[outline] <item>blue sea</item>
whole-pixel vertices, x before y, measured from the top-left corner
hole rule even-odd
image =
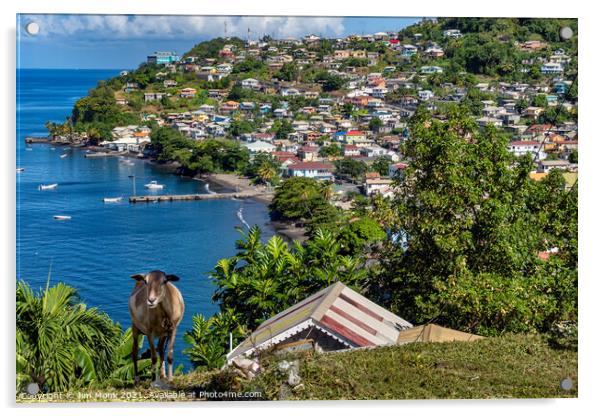
[[[236,214],[241,210],[245,222],[262,226],[266,238],[275,233],[268,225],[269,218],[267,208],[258,202],[225,200],[144,204],[129,204],[126,198],[134,192],[134,182],[129,176],[136,176],[136,195],[151,194],[143,185],[153,180],[165,185],[165,189],[154,193],[182,194],[207,192],[206,183],[173,175],[143,160],[133,159],[133,166],[128,166],[119,158],[84,158],[85,150],[42,144],[25,145],[25,136],[46,136],[44,124],[48,120],[62,123],[70,114],[72,105],[100,80],[117,75],[120,70],[39,70],[21,69],[17,74],[17,166],[26,170],[17,174],[17,218],[16,253],[17,279],[23,279],[36,289],[45,286],[49,271],[51,285],[62,281],[76,288],[83,302],[106,312],[125,329],[131,325],[128,309],[128,297],[134,285],[131,275],[157,269],[180,276],[177,286],[184,296],[186,310],[174,351],[176,365],[182,363],[189,369],[191,365],[182,351],[187,346],[182,339],[184,332],[191,327],[193,314],[212,315],[219,308],[210,301],[214,288],[208,275],[218,260],[235,254],[235,241],[241,236],[234,227],[244,227]],[[56,190],[38,191],[39,184],[58,183]],[[105,204],[102,198],[124,196],[121,203]],[[53,220],[54,215],[72,216],[70,221]]]

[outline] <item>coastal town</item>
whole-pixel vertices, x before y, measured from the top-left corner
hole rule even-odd
[[[122,210],[110,216],[135,225],[126,245],[137,240],[149,263],[157,262],[138,226],[170,223],[173,209],[187,207],[184,236],[171,245],[178,251],[191,244],[193,256],[211,261],[211,271],[197,269],[182,277],[175,260],[165,263],[177,270],[119,271],[135,287],[128,300],[132,327],[125,330],[106,315],[106,328],[96,332],[99,339],[106,335],[106,375],[87,373],[92,385],[137,389],[181,389],[193,395],[206,389],[249,394],[257,391],[262,399],[378,399],[532,397],[572,397],[576,396],[578,320],[578,88],[577,24],[576,19],[501,18],[425,18],[397,30],[329,37],[314,34],[282,39],[248,30],[246,38],[228,34],[199,42],[186,52],[152,50],[136,69],[117,71],[76,101],[64,123],[47,122],[48,137],[25,137],[26,144],[47,143],[80,149],[52,159],[94,163],[94,174],[115,168],[116,180],[134,189],[124,205],[117,191],[95,205]],[[32,350],[24,340],[19,350],[21,385],[45,377],[44,370],[27,363]],[[226,229],[242,236],[233,243],[236,251],[221,258],[203,246],[223,237]],[[167,378],[153,346],[138,359],[140,334],[152,342],[155,330],[161,362],[169,337]],[[190,372],[172,374],[174,342],[193,367]],[[261,202],[265,219],[246,221],[241,212],[250,199]],[[27,311],[36,296],[24,281],[17,288],[19,310]],[[157,328],[139,329],[161,302],[170,302]],[[157,177],[185,182],[188,193],[172,193]],[[55,196],[59,182],[39,185],[34,197]],[[67,391],[77,385],[66,376],[50,388]],[[35,344],[37,329],[31,324],[22,331]],[[197,308],[204,302],[217,306],[212,316]],[[195,290],[205,296],[201,300],[184,304]],[[151,181],[137,194],[136,177]],[[111,234],[109,243],[94,245],[99,252],[115,245]],[[82,357],[79,339],[69,344]],[[176,339],[176,327],[182,322],[183,339]],[[164,292],[160,301],[151,297],[151,291]],[[162,234],[151,227],[148,233],[160,240]],[[37,322],[35,310],[23,319]]]
[[[434,118],[444,121],[446,117],[443,110],[453,104],[469,106],[475,123],[482,128],[492,126],[509,136],[507,148],[514,156],[532,155],[536,163],[530,175],[533,180],[541,180],[552,169],[562,169],[568,188],[575,182],[578,170],[577,157],[578,142],[576,84],[576,58],[561,48],[555,48],[542,40],[527,40],[507,45],[521,55],[521,62],[513,69],[530,81],[504,81],[503,77],[486,75],[478,76],[457,70],[445,56],[464,35],[460,29],[445,29],[433,37],[414,31],[386,32],[327,40],[310,33],[300,39],[272,39],[266,36],[259,40],[232,38],[221,38],[211,42],[212,53],[190,51],[181,57],[175,52],[158,51],[151,53],[138,71],[124,71],[108,84],[114,89],[114,102],[126,111],[136,111],[140,123],[115,127],[96,143],[107,150],[151,158],[157,158],[157,147],[151,144],[152,127],[167,126],[193,142],[221,139],[235,140],[247,151],[251,160],[258,155],[267,156],[275,172],[263,182],[274,182],[275,177],[301,177],[337,182],[339,190],[363,192],[367,196],[377,193],[391,197],[393,179],[404,171],[407,161],[399,146],[410,136],[409,121],[420,106],[431,112]],[[89,139],[84,131],[77,140]]]

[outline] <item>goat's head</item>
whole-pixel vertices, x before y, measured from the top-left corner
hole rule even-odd
[[[164,298],[166,292],[165,285],[171,281],[178,281],[179,277],[175,275],[166,275],[163,271],[155,270],[145,275],[141,274],[137,274],[130,276],[136,280],[142,282],[147,286],[147,299],[146,299],[148,307],[152,309],[158,306]]]

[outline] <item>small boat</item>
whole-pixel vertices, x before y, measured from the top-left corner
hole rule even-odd
[[[164,187],[164,185],[162,184],[158,184],[157,181],[151,181],[150,183],[143,185],[148,189],[163,189]]]
[[[54,189],[58,187],[58,185],[57,183],[53,183],[53,184],[44,185],[44,184],[39,185],[38,189],[41,191],[46,190],[50,190]]]
[[[123,197],[105,197],[104,199],[103,197],[103,202],[106,203],[117,203],[121,202]]]
[[[133,166],[134,164],[134,162],[128,159],[124,159],[120,161],[121,164],[129,166]]]
[[[55,215],[52,217],[56,220],[63,221],[67,220],[71,220],[72,217],[67,215]]]
[[[63,154],[62,155],[61,153],[60,158],[64,158],[68,157],[68,154],[66,153]]]
[[[16,172],[18,173],[26,171],[25,170],[25,168],[16,168]]]

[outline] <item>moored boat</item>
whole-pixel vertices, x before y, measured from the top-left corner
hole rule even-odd
[[[16,172],[18,173],[26,171],[25,170],[25,168],[16,168]]]
[[[121,202],[123,197],[105,197],[104,199],[103,197],[103,202],[106,203],[117,203]]]
[[[38,190],[42,191],[45,190],[50,190],[54,189],[58,187],[58,184],[56,183],[52,183],[54,184],[43,184],[39,185]]]
[[[63,221],[67,220],[71,220],[72,217],[68,215],[55,215],[52,217],[56,220]]]
[[[163,189],[164,187],[164,185],[162,184],[158,184],[157,181],[151,181],[150,183],[143,185],[148,189]]]

